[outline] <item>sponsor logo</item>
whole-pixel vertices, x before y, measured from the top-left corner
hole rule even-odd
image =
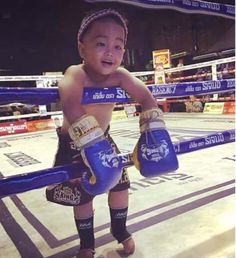
[[[120,156],[121,158],[122,163],[125,164],[129,164],[133,162],[132,159],[132,157],[127,150],[123,150],[125,151],[123,152],[122,150],[122,154],[123,153],[126,151],[129,153],[126,155],[122,155]]]
[[[136,191],[143,189],[160,184],[165,183],[169,183],[173,184],[174,182],[178,184],[179,185],[185,184],[193,182],[198,182],[203,180],[204,178],[192,176],[190,173],[185,173],[171,172],[169,173],[165,173],[165,174],[150,178],[143,178],[139,180],[131,182],[131,185],[129,194],[132,195]]]
[[[195,1],[185,0],[183,0],[183,5],[191,6],[195,7],[199,7],[199,3]]]
[[[158,87],[155,85],[151,86],[151,89],[152,95],[156,96],[154,95],[169,94],[174,94],[176,91],[176,85],[174,84],[166,86],[158,86]]]
[[[220,4],[216,3],[204,2],[200,2],[200,7],[201,7],[205,9],[213,10],[220,11]]]
[[[235,15],[235,7],[233,6],[226,5],[226,13],[232,14]]]
[[[117,88],[116,91],[116,98],[120,99],[124,99],[129,98],[131,97],[127,94],[129,93],[127,93],[122,89]]]
[[[235,88],[235,80],[233,79],[234,80],[230,79],[228,80],[227,81],[227,88]]]
[[[221,82],[219,81],[206,81],[202,83],[202,90],[205,91],[213,90],[217,90],[221,88]]]
[[[92,223],[90,222],[86,223],[80,223],[79,226],[80,231],[81,230],[88,229],[92,228]]]
[[[27,155],[22,152],[17,152],[13,153],[9,153],[3,154],[6,156],[11,160],[17,165],[21,167],[30,165],[39,163],[41,162],[37,160],[28,155]]]
[[[206,137],[205,138],[205,144],[208,145],[219,143],[221,143],[225,142],[224,135],[220,133],[216,134],[218,135],[214,135]]]
[[[167,142],[165,140],[161,140],[160,143],[161,144],[150,144],[152,145],[146,144],[142,144],[141,147],[141,154],[143,159],[150,161],[158,162],[164,158],[169,154],[169,150]]]
[[[123,211],[125,212],[117,212],[117,214],[115,216],[116,219],[121,219],[126,217],[127,215],[127,211]]]
[[[75,188],[73,189],[67,186],[64,186],[60,184],[54,188],[54,193],[53,198],[55,201],[69,203],[67,204],[77,205],[80,203],[81,195],[82,194],[78,191],[77,187],[73,187]]]
[[[92,97],[92,99],[99,100],[100,99],[104,99],[105,98],[105,94],[104,94],[101,92],[96,92]]]
[[[235,132],[231,132],[230,130],[229,134],[230,132],[230,140],[235,140]]]
[[[108,167],[110,168],[114,167],[118,167],[120,162],[120,160],[115,151],[111,148],[106,151],[101,151],[98,153],[99,157],[99,158],[101,161],[104,167]]]
[[[24,132],[27,132],[27,126],[26,122],[16,122],[12,123],[5,123],[1,124],[0,129],[0,135],[12,134]]]

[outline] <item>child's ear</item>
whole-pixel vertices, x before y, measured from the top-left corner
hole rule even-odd
[[[84,46],[82,42],[78,41],[78,50],[79,54],[82,59],[84,58]]]

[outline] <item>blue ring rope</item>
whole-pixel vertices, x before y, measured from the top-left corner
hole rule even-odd
[[[87,2],[119,2],[123,4],[127,4],[140,7],[142,8],[155,9],[168,9],[177,11],[191,14],[193,13],[211,15],[219,16],[230,19],[235,19],[235,6],[227,4],[217,3],[210,1],[188,0],[189,1],[181,0],[154,0],[156,1],[150,0],[115,0],[117,1],[111,0],[84,0]]]
[[[73,164],[44,170],[7,177],[0,178],[0,198],[10,195],[23,192],[43,187],[49,185],[62,182],[71,179],[81,177],[86,171],[86,167],[82,167],[77,164]],[[219,92],[233,91],[235,88],[235,79],[227,79],[229,80],[196,82],[190,83],[167,84],[161,85],[149,85],[148,87],[155,98],[162,97],[174,97],[205,94]],[[0,88],[0,104],[14,102],[19,102],[27,104],[36,104],[41,105],[59,101],[59,94],[57,88]],[[188,141],[184,141],[174,144],[175,150],[177,154],[180,154],[235,141],[235,134],[233,129],[228,131],[225,131],[203,137],[193,139]],[[86,88],[84,92],[82,103],[84,104],[113,102],[124,103],[132,101],[128,94],[118,87],[105,88],[107,89],[95,88]],[[128,167],[133,165],[132,154],[130,153],[125,155],[121,155],[124,167]]]
[[[69,164],[71,165],[60,166],[48,169],[36,171],[36,172],[27,173],[6,177],[0,178],[0,198],[2,198],[14,194],[25,192],[27,191],[44,187],[48,185],[59,183],[80,177],[86,173],[87,169],[86,167],[81,165],[75,164]],[[174,144],[175,152],[176,150],[177,155],[186,153],[223,144],[229,143],[235,141],[235,130],[228,130],[226,131],[218,132],[214,134],[207,135],[203,137],[198,137],[190,140],[184,141],[179,142]],[[128,167],[133,166],[132,153],[122,154],[120,156],[122,160],[123,167]]]
[[[235,89],[235,79],[227,79],[225,80],[217,80],[194,82],[188,82],[171,84],[153,85],[149,85],[147,86],[150,91],[155,98],[172,98],[188,96],[193,95],[201,95],[234,91]],[[26,88],[2,87],[0,90],[0,104],[6,104],[16,102],[25,104],[46,105],[60,100],[59,93],[57,88]],[[133,101],[129,96],[124,90],[119,87],[114,87],[107,88],[85,88],[83,94],[82,104],[103,103],[129,103]]]

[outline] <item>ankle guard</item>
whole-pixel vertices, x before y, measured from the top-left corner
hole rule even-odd
[[[111,226],[111,232],[114,238],[117,239],[118,243],[120,243],[130,238],[131,234],[127,231],[126,226],[127,214],[128,208],[120,209],[112,209],[110,208]]]
[[[92,217],[85,219],[75,219],[75,221],[79,236],[80,240],[80,249],[90,249],[94,250],[95,246],[94,230],[93,221],[93,215]]]

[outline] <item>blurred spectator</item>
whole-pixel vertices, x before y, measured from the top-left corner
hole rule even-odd
[[[12,116],[13,114],[13,112],[10,106],[4,105],[6,106],[0,106],[0,116]]]
[[[212,80],[212,75],[211,68],[205,67],[204,69],[205,75],[204,80]]]
[[[203,110],[203,103],[198,99],[194,96],[191,95],[188,101],[185,102],[186,110],[186,112],[202,112]]]
[[[202,112],[203,110],[203,105],[201,101],[197,99],[193,102],[192,106],[193,108],[193,110],[191,111],[196,112]]]
[[[212,77],[211,68],[207,67],[201,67],[203,68],[198,68],[196,74],[194,74],[198,77],[196,79],[197,81],[201,81],[212,80]]]
[[[145,65],[145,69],[148,71],[152,71],[154,69],[153,66],[153,60],[149,60],[149,62]]]
[[[185,103],[186,108],[186,112],[190,113],[191,111],[192,113],[193,106],[191,101],[189,100],[188,99]]]
[[[11,106],[13,116],[17,116],[21,115],[21,111],[19,107],[17,106]]]
[[[183,58],[180,58],[178,62],[177,67],[181,67],[184,66],[184,62]]]
[[[204,76],[205,72],[203,68],[198,68],[196,74],[197,75],[197,79],[195,80],[199,81],[203,81],[204,80]]]
[[[231,63],[221,64],[217,66],[217,79],[219,80],[223,79],[227,79],[234,78],[235,76],[235,63],[233,62]]]
[[[39,113],[39,107],[37,106],[32,106],[31,111],[31,113]]]
[[[230,98],[231,100],[235,100],[235,93],[231,93],[230,96]]]

